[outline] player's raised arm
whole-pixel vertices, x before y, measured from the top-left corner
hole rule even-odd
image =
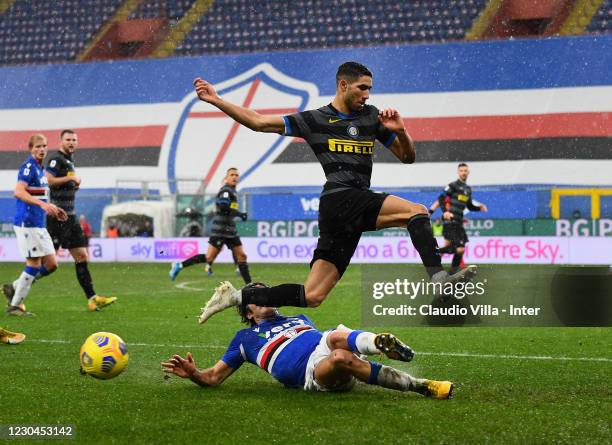
[[[270,133],[277,133],[282,134],[285,130],[285,124],[282,116],[273,116],[263,115],[253,110],[233,104],[222,99],[216,92],[213,86],[205,80],[198,78],[194,80],[194,85],[199,99],[216,107],[236,121],[254,131]]]
[[[414,145],[411,137],[405,128],[403,121],[400,114],[397,110],[391,108],[380,110],[379,118],[380,122],[389,130],[396,134],[397,137],[389,147],[389,148],[402,163],[410,164],[415,162],[416,156]]]
[[[195,383],[201,386],[215,386],[219,385],[229,377],[235,370],[222,361],[218,361],[213,367],[201,370],[197,368],[192,355],[189,351],[186,358],[176,355],[162,363],[162,371],[168,374],[174,374],[182,378],[188,378]]]

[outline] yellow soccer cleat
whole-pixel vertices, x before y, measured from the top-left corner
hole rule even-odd
[[[443,381],[427,380],[424,384],[423,391],[418,391],[427,397],[432,397],[438,399],[450,399],[452,396],[454,385],[451,381]]]
[[[118,298],[114,297],[107,297],[95,295],[88,300],[88,311],[97,311],[116,302]]]
[[[22,333],[18,333],[9,331],[3,328],[0,328],[0,343],[11,344],[17,344],[21,343],[25,340],[26,336]]]

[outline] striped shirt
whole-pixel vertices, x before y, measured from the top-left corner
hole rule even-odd
[[[49,200],[49,192],[47,179],[45,175],[44,168],[30,155],[25,163],[19,169],[17,181],[25,183],[27,192],[34,197],[46,202]],[[14,225],[22,227],[33,227],[44,228],[46,225],[46,215],[43,209],[36,205],[30,205],[16,198],[16,211],[14,219]]]
[[[210,237],[217,237],[230,238],[238,236],[234,218],[239,216],[238,205],[238,196],[235,188],[225,184],[219,191],[216,198],[216,208],[214,217],[212,223]]]
[[[463,224],[464,211],[467,208],[472,211],[481,211],[480,207],[472,203],[472,188],[464,182],[458,179],[448,185],[438,199],[442,212],[449,211],[453,215],[451,220],[442,219],[444,224],[457,223]]]
[[[322,167],[327,179],[322,196],[334,192],[354,188],[365,190],[369,189],[372,171],[373,161],[372,157],[374,148],[375,140],[380,141],[384,146],[389,147],[397,136],[385,127],[379,120],[379,113],[376,107],[367,104],[361,111],[348,115],[340,112],[330,104],[315,110],[304,111],[284,117],[285,125],[285,135],[301,137],[309,144]]]
[[[289,387],[303,387],[305,380],[305,375],[308,359],[320,342],[322,335],[304,314],[290,317],[278,316],[273,319],[237,332],[221,360],[234,369],[238,368],[246,361],[256,365],[270,374],[278,381]]]
[[[66,211],[67,215],[75,215],[75,202],[76,192],[78,188],[75,182],[70,181],[61,185],[50,187],[51,193],[51,202]],[[59,151],[48,158],[46,170],[54,176],[58,178],[75,175],[75,168],[72,156],[61,151]]]

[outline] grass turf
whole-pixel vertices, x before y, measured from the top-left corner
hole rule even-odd
[[[0,326],[27,333],[26,343],[16,346],[0,345],[0,424],[75,424],[77,443],[159,443],[163,442],[219,444],[330,443],[605,443],[611,439],[612,401],[609,380],[612,369],[609,328],[398,328],[392,330],[422,354],[409,364],[392,363],[418,377],[454,380],[458,384],[453,401],[439,401],[362,384],[347,394],[314,393],[285,389],[257,367],[246,364],[219,388],[203,388],[175,377],[164,381],[159,362],[175,353],[192,352],[199,367],[210,366],[221,356],[236,330],[243,327],[234,311],[226,311],[200,327],[195,320],[201,306],[220,279],[241,282],[229,265],[216,265],[214,278],[207,278],[199,266],[184,270],[174,284],[167,279],[168,264],[92,264],[91,269],[97,292],[119,297],[119,303],[100,312],[89,314],[71,264],[63,264],[56,274],[36,284],[26,302],[37,318],[1,317]],[[129,343],[130,362],[125,372],[112,381],[99,381],[78,373],[78,349],[86,337],[96,331],[113,331]],[[360,327],[360,266],[351,267],[321,308],[301,310],[287,307],[283,313],[305,312],[322,330],[343,323],[352,327]],[[269,283],[302,282],[308,270],[306,265],[252,265],[253,277]],[[496,266],[488,272],[504,281],[540,266]],[[0,277],[6,281],[18,275],[23,265],[0,263]],[[550,356],[548,360],[502,358],[509,355]],[[581,357],[604,357],[604,361],[570,360]],[[446,353],[471,353],[483,357],[442,355]]]

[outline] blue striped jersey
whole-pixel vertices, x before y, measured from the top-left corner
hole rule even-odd
[[[297,315],[288,317],[280,316],[237,332],[221,360],[231,367],[237,369],[246,361],[256,365],[271,374],[274,378],[288,387],[303,387],[305,380],[305,373],[308,360],[322,338],[322,334],[305,315]]]
[[[25,163],[19,169],[17,181],[26,183],[26,190],[33,196],[45,202],[49,202],[49,194],[48,181],[45,175],[44,168],[30,155]],[[14,225],[25,227],[37,227],[42,228],[46,227],[46,215],[43,209],[38,206],[28,204],[16,198],[16,213],[14,219]]]

